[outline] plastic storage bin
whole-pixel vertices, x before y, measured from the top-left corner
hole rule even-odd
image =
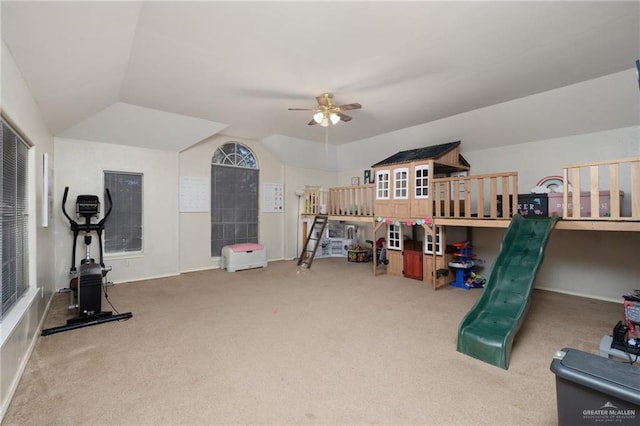
[[[558,425],[583,425],[608,423],[628,425],[640,425],[640,367],[602,357],[571,348],[565,348],[555,353],[550,369],[556,376],[556,385],[558,420]]]
[[[349,262],[354,262],[359,263],[366,262],[367,258],[367,251],[365,250],[348,250],[348,256],[347,258]]]
[[[549,216],[556,215],[562,217],[563,211],[563,193],[550,193],[548,196],[548,205]],[[598,217],[607,217],[611,215],[611,199],[609,191],[599,191],[599,208]],[[580,217],[591,217],[591,192],[586,192],[581,192],[580,199]],[[570,218],[573,214],[573,207],[571,201],[572,197],[572,193],[567,194],[569,198],[568,213]],[[620,190],[619,195],[619,205],[622,207],[624,192]]]
[[[546,217],[551,216],[549,213],[549,207],[548,194],[538,194],[529,193],[525,194],[518,194],[518,209],[517,214],[524,216],[529,216]],[[503,205],[502,195],[497,195],[497,211],[498,217],[502,217]],[[510,213],[514,213],[511,210],[512,194],[509,197],[509,204],[508,208]]]

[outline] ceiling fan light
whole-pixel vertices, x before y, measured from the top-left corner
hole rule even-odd
[[[337,124],[340,120],[340,116],[339,115],[335,113],[331,113],[329,119],[330,117],[330,120],[333,125]]]
[[[317,112],[317,113],[313,115],[313,118],[316,123],[321,124],[322,120],[323,122],[324,114],[321,112]]]
[[[329,125],[329,119],[327,117],[323,117],[323,118],[319,124],[323,127],[328,127]]]

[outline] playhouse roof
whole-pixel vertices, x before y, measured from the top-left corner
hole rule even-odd
[[[373,165],[372,167],[383,166],[381,165],[404,163],[428,159],[437,159],[460,145],[461,141],[454,142],[426,147],[407,150],[399,152]],[[461,164],[468,167],[471,165],[464,159],[463,155],[459,155],[459,160]]]

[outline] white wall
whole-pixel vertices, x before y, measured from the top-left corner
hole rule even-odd
[[[538,272],[535,284],[536,288],[546,289],[570,294],[622,303],[622,294],[632,293],[640,282],[640,272],[636,247],[640,244],[640,232],[621,232],[553,230],[548,241],[543,262]],[[487,262],[486,267],[478,272],[488,276],[497,255],[505,230],[492,228],[474,228],[472,232],[472,243],[477,256]]]
[[[211,159],[216,149],[225,143],[232,142],[239,142],[249,147],[257,158],[260,175],[259,204],[260,208],[259,221],[259,242],[265,246],[268,260],[278,260],[284,258],[286,242],[285,233],[285,213],[266,213],[262,211],[262,185],[266,183],[284,184],[286,193],[288,189],[284,177],[284,165],[261,144],[255,141],[225,136],[216,136],[207,139],[181,152],[179,156],[179,176],[184,177],[205,177],[210,179]],[[211,257],[210,238],[211,233],[210,218],[210,211],[201,213],[180,213],[180,272],[220,267],[220,257]],[[285,210],[290,210],[289,200],[285,199]]]
[[[329,137],[330,127],[318,130],[324,130],[328,139],[322,144],[280,135],[275,135],[264,138],[260,142],[271,152],[285,164],[306,169],[312,169],[330,171],[339,171],[338,152],[339,148],[329,143]]]
[[[55,224],[45,228],[40,225],[42,217],[42,154],[47,152],[53,161],[53,138],[49,133],[37,106],[11,55],[3,41],[1,48],[1,75],[0,87],[2,91],[0,96],[3,119],[7,119],[33,146],[30,153],[31,166],[34,178],[29,182],[30,224],[30,254],[30,288],[26,295],[15,305],[1,321],[0,332],[0,419],[4,415],[37,338],[46,309],[54,290],[53,268],[54,264],[54,236]]]
[[[637,77],[634,68],[629,70],[546,92],[465,113],[340,146],[337,154],[339,170],[365,169],[399,151],[460,140],[462,155],[480,150],[518,145],[523,143],[550,140],[567,136],[595,133],[600,131],[640,125],[640,100]],[[580,151],[570,151],[561,155],[578,157]],[[509,168],[510,158],[505,157],[504,166]],[[472,172],[477,173],[478,164],[472,164]],[[496,172],[507,169],[500,168],[489,171]],[[552,150],[557,155],[560,150]],[[606,145],[600,145],[604,151]],[[568,160],[574,162],[581,160]]]
[[[69,187],[67,211],[73,219],[76,197],[80,194],[97,194],[102,202],[101,218],[107,205],[104,199],[104,171],[143,173],[143,253],[124,255],[105,255],[104,262],[113,269],[106,277],[115,283],[179,274],[178,201],[178,154],[172,152],[85,141],[55,138],[55,189],[54,220],[56,224],[56,236],[55,240],[56,262],[55,268],[56,288],[68,288],[73,237],[68,221],[61,212],[62,198],[65,186]],[[76,264],[86,255],[81,233],[77,245]],[[99,255],[96,234],[92,232],[93,240],[91,256],[97,260]]]

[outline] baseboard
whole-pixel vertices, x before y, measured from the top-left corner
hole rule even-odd
[[[143,281],[152,280],[156,279],[173,277],[181,275],[179,271],[178,273],[173,273],[154,276],[144,277],[132,279],[129,279],[125,281],[114,281],[113,284],[123,284],[127,283]]]
[[[199,268],[185,269],[180,271],[180,274],[185,273],[198,272],[210,270],[221,269],[221,265],[216,265],[214,266],[210,266]],[[267,263],[272,262],[287,260],[289,260],[282,257],[280,258],[267,259]]]
[[[622,297],[619,299],[615,299],[603,297],[587,295],[580,293],[552,288],[541,286],[539,287],[534,287],[537,289],[547,291],[579,297],[609,302],[623,304]]]
[[[210,270],[221,269],[221,266],[209,266],[207,267],[197,268],[181,270],[180,273],[181,274],[185,273],[198,272]]]

